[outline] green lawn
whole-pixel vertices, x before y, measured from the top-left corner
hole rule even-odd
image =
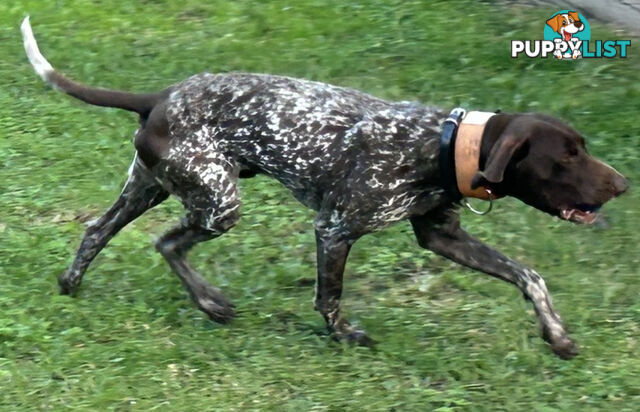
[[[239,317],[227,327],[213,324],[191,304],[181,285],[152,246],[152,240],[175,223],[183,211],[176,200],[167,202],[125,229],[94,262],[76,299],[58,295],[56,278],[70,262],[84,228],[82,221],[97,217],[118,194],[134,151],[131,141],[137,120],[128,112],[86,106],[46,87],[33,73],[23,53],[18,25],[28,12],[43,51],[60,71],[89,84],[139,91],[156,90],[198,72],[250,71],[291,75],[353,87],[385,98],[488,110],[547,112],[570,122],[587,137],[589,149],[636,182],[640,181],[640,52],[633,38],[629,59],[566,61],[509,58],[509,40],[541,38],[544,21],[555,9],[504,9],[492,2],[378,0],[174,1],[2,0],[0,12],[0,410],[297,410],[504,410],[513,411],[636,410],[640,404],[640,230],[640,195],[634,190],[603,208],[610,227],[581,227],[559,221],[511,199],[501,200],[492,214],[479,218],[464,210],[463,225],[475,235],[544,274],[557,306],[583,353],[569,363],[554,357],[540,338],[532,309],[514,287],[455,265],[418,247],[406,222],[361,240],[354,248],[346,271],[345,309],[379,344],[375,350],[336,344],[327,337],[321,317],[312,308],[315,254],[310,213],[274,182],[263,177],[243,181],[243,219],[227,236],[196,247],[190,258],[214,284],[223,288],[239,309]],[[592,19],[593,38],[626,38]]]

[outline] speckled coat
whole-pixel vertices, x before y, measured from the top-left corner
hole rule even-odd
[[[215,231],[218,221],[229,223],[229,216],[236,216],[239,203],[236,179],[241,171],[252,171],[266,174],[280,181],[305,205],[321,213],[316,223],[353,238],[411,216],[423,214],[443,202],[443,190],[439,185],[437,154],[440,125],[447,115],[443,111],[413,103],[391,103],[354,90],[310,81],[277,76],[248,74],[205,74],[194,76],[174,87],[168,99],[167,117],[172,138],[168,155],[161,163],[159,177],[169,190],[181,198],[190,212],[202,211],[201,224]],[[195,186],[199,187],[195,196],[189,190]]]

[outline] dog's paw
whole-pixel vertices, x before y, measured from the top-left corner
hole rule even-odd
[[[66,295],[75,296],[76,293],[79,286],[79,281],[74,281],[72,277],[70,276],[68,272],[64,272],[63,274],[58,277],[58,284],[60,288],[60,295]]]
[[[579,354],[578,348],[574,341],[567,336],[557,339],[550,343],[552,349],[555,354],[562,359],[568,360],[574,357]]]
[[[367,347],[374,347],[377,342],[368,336],[365,332],[361,330],[354,329],[345,335],[344,334],[343,340],[351,344]]]
[[[218,290],[212,287],[208,287],[206,290],[201,292],[201,294],[194,299],[199,309],[208,315],[211,320],[218,323],[223,324],[229,323],[235,316],[235,306]]]
[[[333,329],[332,334],[334,340],[344,342],[354,345],[369,347],[373,347],[377,342],[368,336],[364,331],[357,329],[352,326],[345,320],[341,319]]]

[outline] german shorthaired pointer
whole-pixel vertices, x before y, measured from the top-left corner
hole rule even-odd
[[[140,115],[140,126],[134,137],[136,152],[126,184],[113,206],[87,229],[72,266],[58,278],[63,294],[74,293],[91,261],[120,229],[173,194],[179,198],[188,212],[182,222],[159,239],[156,246],[186,288],[196,305],[214,321],[227,323],[234,315],[233,305],[188,264],[186,254],[197,243],[218,237],[234,226],[241,215],[237,179],[262,173],[281,181],[301,203],[317,212],[314,223],[317,246],[317,279],[315,305],[335,337],[365,345],[373,342],[365,333],[353,327],[340,311],[343,271],[350,248],[360,236],[409,218],[419,245],[456,262],[514,284],[534,306],[546,341],[557,355],[567,359],[577,354],[576,346],[568,336],[540,275],[490,248],[461,229],[458,218],[459,202],[463,194],[480,197],[513,196],[536,208],[563,219],[581,223],[593,222],[600,205],[628,189],[624,176],[587,154],[583,138],[568,125],[547,116],[535,114],[471,114],[467,117],[485,117],[475,135],[475,150],[469,151],[473,174],[465,178],[455,174],[466,160],[449,147],[465,114],[406,102],[391,103],[354,90],[311,81],[261,74],[198,74],[159,93],[137,94],[92,88],[74,82],[57,73],[39,51],[27,17],[21,26],[27,55],[36,72],[49,84],[89,104],[127,109]]]

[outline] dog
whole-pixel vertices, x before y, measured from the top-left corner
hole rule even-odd
[[[578,13],[574,11],[570,11],[566,13],[557,14],[546,21],[546,24],[550,26],[553,30],[562,37],[553,41],[557,43],[562,42],[569,43],[578,40],[572,36],[585,29],[585,25],[580,20]],[[569,50],[563,57],[563,53],[559,50],[557,48],[553,55],[558,59],[567,58],[571,58],[576,59],[580,57],[581,53],[579,49],[574,50],[572,54]]]
[[[567,360],[577,354],[577,348],[554,309],[542,276],[490,248],[461,229],[458,217],[462,195],[493,199],[510,195],[546,213],[577,223],[593,223],[602,204],[626,191],[629,184],[619,172],[587,154],[584,139],[571,127],[547,115],[450,111],[409,102],[389,102],[352,89],[287,77],[259,74],[197,74],[158,93],[138,94],[94,88],[76,83],[57,72],[40,52],[27,17],[21,27],[27,56],[38,76],[56,88],[89,104],[124,109],[139,114],[139,125],[133,141],[136,153],[120,196],[104,215],[89,225],[71,266],[58,278],[62,294],[74,294],[90,262],[120,229],[173,194],[183,203],[187,213],[181,223],[158,239],[156,246],[200,310],[217,322],[229,322],[235,314],[232,303],[187,263],[186,254],[195,244],[219,237],[233,227],[240,217],[238,179],[263,174],[281,181],[301,203],[317,212],[314,222],[317,251],[317,279],[314,303],[334,338],[368,346],[374,341],[348,321],[340,308],[343,274],[349,250],[359,237],[405,219],[410,221],[420,246],[463,265],[514,284],[534,306],[545,339],[557,355]]]

